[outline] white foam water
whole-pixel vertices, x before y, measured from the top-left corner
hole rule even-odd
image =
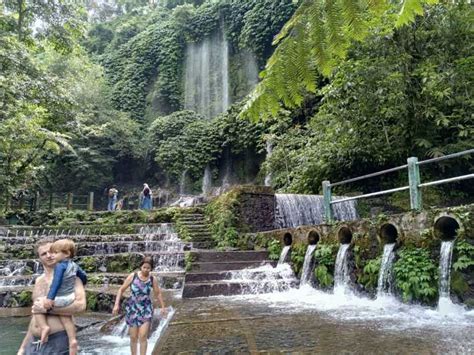
[[[81,351],[80,354],[89,355],[130,355],[130,340],[128,334],[128,328],[124,320],[114,327],[111,335],[105,335],[100,338],[100,343],[104,344],[93,350]],[[152,354],[154,348],[159,341],[175,313],[174,307],[167,307],[168,312],[166,317],[160,319],[160,322],[157,328],[151,335],[148,340],[147,355]],[[154,312],[154,317],[159,317],[159,308]]]

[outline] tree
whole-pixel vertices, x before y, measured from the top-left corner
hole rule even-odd
[[[249,98],[243,113],[257,119],[271,115],[275,116],[282,104],[287,107],[299,106],[303,101],[306,92],[315,92],[318,72],[328,77],[337,65],[346,57],[349,47],[353,41],[362,41],[369,33],[378,32],[389,32],[414,20],[415,16],[423,14],[423,5],[437,3],[437,0],[403,0],[400,4],[387,0],[303,0],[291,18],[275,38],[273,44],[278,46],[266,65],[265,69],[260,75],[263,80],[259,83]]]
[[[5,0],[2,10],[2,16],[10,25],[11,30],[15,33],[19,41],[25,42],[26,41],[30,42],[32,37],[47,39],[56,49],[66,51],[71,49],[74,43],[74,39],[81,35],[85,18],[85,11],[77,2],[71,1],[59,1],[23,0]]]

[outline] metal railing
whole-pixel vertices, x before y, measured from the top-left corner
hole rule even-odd
[[[32,211],[44,209],[47,210],[52,210],[56,208],[64,208],[68,210],[79,209],[92,211],[94,208],[94,192],[91,192],[86,195],[82,195],[71,193],[64,193],[62,194],[52,193],[45,195],[38,193],[29,196],[23,195],[15,199],[11,199],[5,202],[5,205],[0,206],[2,210],[17,210],[26,209]]]
[[[423,183],[421,182],[419,166],[428,164],[458,157],[474,153],[474,148],[464,151],[443,156],[422,161],[418,161],[418,157],[411,157],[407,159],[407,164],[389,169],[334,183],[327,181],[323,181],[322,185],[323,189],[324,198],[325,220],[329,221],[333,220],[333,212],[331,206],[335,204],[353,200],[378,196],[401,191],[409,190],[410,194],[410,205],[412,210],[421,210],[422,206],[422,199],[421,188],[474,178],[474,174],[468,174],[439,180]],[[381,191],[343,198],[332,201],[332,193],[331,188],[353,182],[402,170],[408,168],[408,175],[409,185]]]

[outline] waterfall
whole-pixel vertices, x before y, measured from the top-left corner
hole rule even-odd
[[[385,244],[379,273],[377,291],[377,298],[385,296],[392,296],[392,283],[391,285],[392,277],[392,265],[395,257],[395,253],[393,251],[395,243],[391,243],[389,244]]]
[[[323,196],[315,195],[281,194],[276,194],[277,214],[276,224],[278,228],[286,228],[295,227],[303,225],[316,225],[324,222],[324,200]],[[336,204],[333,207],[335,219],[341,221],[358,219],[355,200]]]
[[[291,247],[291,245],[286,245],[288,246],[284,246],[282,250],[279,258],[278,265],[284,264],[287,257],[289,251]]]
[[[180,180],[179,189],[179,193],[180,195],[184,195],[185,193],[186,181],[187,169],[185,169],[182,173]]]
[[[224,192],[226,188],[230,186],[231,181],[232,163],[232,158],[230,152],[230,148],[226,148],[223,163],[223,173],[221,189],[223,193]]]
[[[266,143],[266,150],[267,154],[266,158],[267,160],[271,157],[273,148],[272,144],[270,140],[267,140]],[[271,186],[271,171],[270,173],[268,166],[267,168],[267,172],[265,176],[264,183],[265,186]]]
[[[288,291],[289,290],[297,285],[293,270],[289,264],[279,264],[275,268],[270,265],[265,265],[260,267],[240,270],[230,271],[228,272],[226,281],[230,283],[239,283],[241,286],[241,294],[258,294],[278,292]]]
[[[229,89],[229,53],[228,44],[224,32],[222,22],[219,30],[209,37],[198,43],[189,43],[186,49],[185,78],[185,108],[196,111],[206,117],[211,118],[227,110],[230,104]]]
[[[450,296],[450,281],[451,265],[454,242],[453,240],[449,241],[443,241],[441,245],[440,257],[439,274],[439,289],[438,312],[445,314],[457,314],[465,310],[463,307],[455,304],[451,301]]]
[[[160,253],[152,255],[155,265],[154,271],[162,272],[167,271],[184,271],[182,266],[184,259],[184,244],[178,236],[178,235],[170,224],[162,223],[158,229],[151,231],[149,238],[153,240],[160,235],[162,241],[165,245]]]
[[[317,245],[313,244],[314,245],[308,245],[305,255],[304,263],[303,266],[300,281],[300,285],[308,284],[310,282],[311,278],[312,268],[311,269],[312,264],[313,254],[315,250]]]
[[[346,293],[348,287],[349,279],[349,274],[347,256],[347,252],[349,248],[350,244],[341,244],[337,255],[335,267],[334,284],[334,294],[338,295],[342,295]]]
[[[209,166],[210,165],[207,165],[204,171],[204,174],[202,184],[202,194],[205,195],[205,196],[210,194],[212,185],[212,181],[211,170]]]

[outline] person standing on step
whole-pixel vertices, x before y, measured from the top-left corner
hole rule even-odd
[[[120,301],[123,294],[128,287],[130,287],[131,295],[126,304],[125,311],[125,317],[126,323],[129,327],[131,354],[136,355],[138,342],[140,344],[140,354],[145,355],[147,348],[147,339],[149,334],[153,312],[153,306],[156,307],[158,302],[160,303],[162,316],[166,315],[166,310],[161,291],[158,285],[157,279],[150,274],[153,269],[153,261],[151,257],[144,257],[140,266],[140,270],[129,275],[124,282],[118,291],[113,311],[114,316],[118,314],[120,309]],[[156,302],[152,302],[151,291],[152,291]]]
[[[151,210],[152,206],[152,192],[148,185],[149,184],[144,183],[143,186],[144,186],[142,191],[140,195],[140,208],[146,210]]]
[[[114,211],[116,207],[118,194],[118,189],[117,191],[116,185],[112,185],[112,186],[108,191],[108,205],[107,210],[110,211]]]

